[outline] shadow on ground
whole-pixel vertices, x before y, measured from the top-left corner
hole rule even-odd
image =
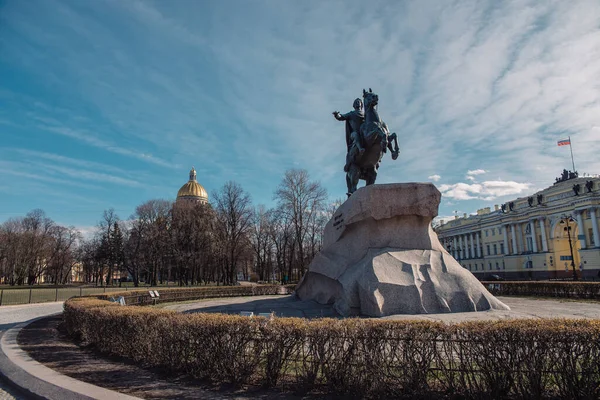
[[[296,317],[313,319],[316,318],[343,318],[334,310],[332,305],[322,305],[314,301],[305,301],[299,300],[291,296],[285,296],[283,297],[277,297],[245,301],[240,303],[232,303],[226,300],[220,301],[216,301],[216,305],[204,305],[200,303],[189,304],[188,308],[178,310],[184,313],[218,313],[235,314],[239,315],[242,312],[252,312],[256,315],[263,313],[273,313],[279,317]]]
[[[308,398],[328,399],[333,397],[316,395],[305,396],[271,390],[238,388],[223,386],[216,387],[189,377],[174,376],[163,370],[144,368],[124,358],[106,356],[90,348],[81,347],[68,337],[61,326],[62,316],[55,316],[36,321],[21,330],[17,338],[19,346],[28,353],[32,358],[48,367],[73,378],[92,384],[144,399],[282,399],[298,400]]]

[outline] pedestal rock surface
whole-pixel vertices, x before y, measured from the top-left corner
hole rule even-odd
[[[402,184],[377,184],[360,188],[344,203],[340,206],[325,228],[323,249],[313,260],[295,292],[301,300],[314,300],[322,304],[333,304],[337,312],[344,316],[359,314],[370,316],[385,316],[389,315],[479,311],[494,309],[509,310],[507,306],[490,294],[471,272],[465,269],[443,248],[431,226],[432,219],[437,215],[441,194],[432,183],[406,183]]]

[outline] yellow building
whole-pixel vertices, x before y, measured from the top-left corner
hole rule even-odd
[[[516,199],[496,207],[493,211],[489,208],[478,210],[476,215],[465,215],[461,218],[457,217],[436,228],[439,239],[448,250],[461,264],[480,279],[490,279],[491,275],[497,275],[506,279],[552,279],[573,277],[573,265],[578,276],[587,279],[600,279],[600,237],[599,228],[600,206],[600,177],[579,178],[575,174],[564,171],[562,177],[557,179],[554,185],[530,196]]]
[[[197,182],[196,177],[196,171],[193,166],[189,174],[189,181],[182,186],[179,190],[177,196],[176,202],[179,203],[183,201],[187,201],[204,203],[208,203],[208,196],[206,190]]]

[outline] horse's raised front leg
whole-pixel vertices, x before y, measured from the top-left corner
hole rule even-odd
[[[397,139],[397,134],[395,133],[391,133],[388,137],[388,147],[391,152],[392,158],[394,160],[398,159],[399,151],[399,147]],[[392,147],[392,143],[396,144],[394,145],[396,146]]]

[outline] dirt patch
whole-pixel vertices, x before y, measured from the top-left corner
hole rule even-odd
[[[126,359],[118,357],[108,357],[97,352],[90,348],[83,347],[71,340],[63,329],[61,316],[39,319],[21,330],[17,338],[18,345],[37,361],[58,372],[81,381],[144,399],[287,399],[298,400],[306,398],[315,398],[314,393],[310,396],[301,396],[290,393],[253,389],[236,389],[228,387],[213,387],[208,384],[186,377],[172,376],[161,370],[144,368]],[[321,399],[334,398],[329,396],[315,396]]]

